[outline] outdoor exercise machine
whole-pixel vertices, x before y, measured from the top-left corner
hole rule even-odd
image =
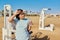
[[[45,15],[44,15],[46,10],[52,10],[49,8],[43,8],[40,15],[39,22],[39,30],[48,30],[53,31],[54,25],[55,24],[49,24],[49,26],[45,26],[44,24],[45,20]]]
[[[12,24],[8,22],[8,19],[11,15],[11,6],[9,5],[4,5],[4,27],[2,29],[2,40],[12,40],[11,35],[12,32],[15,32],[15,29],[14,31],[11,25]],[[8,17],[7,15],[8,13]]]

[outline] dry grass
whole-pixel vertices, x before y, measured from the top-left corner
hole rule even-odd
[[[33,23],[32,28],[33,34],[31,35],[35,35],[38,31],[39,32],[43,33],[40,35],[40,40],[56,40],[60,40],[60,34],[59,36],[60,32],[60,17],[54,17],[46,18],[45,21],[45,25],[47,25],[51,23],[55,25],[54,27],[55,27],[54,31],[53,32],[44,30],[39,30],[38,26],[39,28],[39,16],[26,16],[31,19]],[[0,40],[2,40],[2,32],[3,22],[4,24],[3,19],[4,21],[3,17],[0,17]],[[48,38],[49,38],[50,39],[48,39]],[[39,40],[39,39],[38,38],[38,40]]]

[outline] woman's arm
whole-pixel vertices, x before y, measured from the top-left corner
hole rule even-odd
[[[29,26],[28,24],[28,31],[31,31],[31,27],[33,26]]]
[[[17,10],[11,17],[9,17],[8,21],[11,22],[15,21],[14,20],[14,16],[15,18],[17,14],[19,14]]]
[[[28,26],[28,31],[30,35],[32,33],[31,28],[33,24],[31,20],[30,19]]]
[[[29,20],[28,26],[28,30],[31,30],[31,28],[33,24],[31,20]]]
[[[8,21],[11,22],[15,21],[14,20],[14,18],[16,15],[15,14],[13,15],[10,17],[9,17]]]

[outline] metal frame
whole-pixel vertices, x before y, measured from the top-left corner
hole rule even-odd
[[[2,39],[5,40],[13,40],[11,38],[11,34],[12,30],[11,29],[11,25],[8,21],[8,19],[11,15],[11,6],[9,5],[4,5],[4,27],[2,29]],[[6,15],[8,12],[9,16],[6,16]]]
[[[53,31],[54,24],[50,24],[50,26],[49,27],[45,27],[44,25],[45,15],[44,15],[46,10],[52,10],[49,8],[43,8],[41,14],[40,13],[39,24],[39,30],[48,30]]]

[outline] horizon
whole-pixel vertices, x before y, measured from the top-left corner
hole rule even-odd
[[[16,9],[21,9],[30,11],[35,12],[42,12],[40,11],[44,8],[51,8],[53,10],[47,12],[50,13],[60,13],[60,7],[59,3],[60,5],[60,0],[6,0],[8,1],[4,0],[5,1],[1,0],[0,1],[0,10],[3,10],[4,6],[4,5],[9,4],[11,5],[13,11],[18,10]]]

